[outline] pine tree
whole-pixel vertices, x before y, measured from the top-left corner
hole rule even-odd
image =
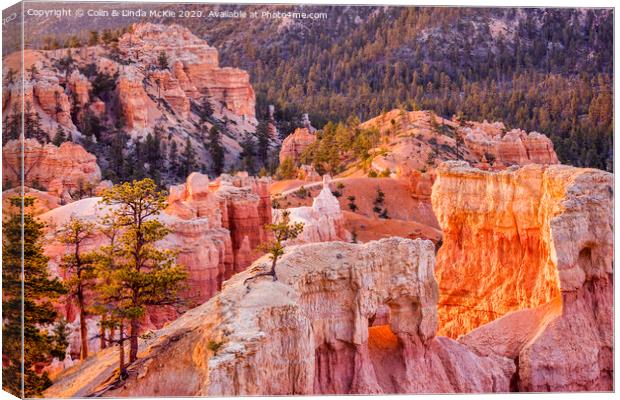
[[[186,140],[185,147],[181,155],[182,159],[181,168],[181,174],[183,178],[185,178],[194,171],[197,166],[196,155],[194,148],[189,137],[187,137]]]
[[[212,162],[212,166],[215,173],[218,177],[222,172],[224,167],[225,157],[225,149],[221,142],[221,135],[219,130],[214,124],[209,131],[208,138],[208,150],[211,156]]]
[[[122,131],[118,130],[113,135],[109,149],[109,157],[110,161],[109,165],[109,169],[112,173],[112,180],[116,182],[124,180],[126,167],[126,153],[125,151],[128,140],[128,136]]]
[[[209,97],[205,97],[202,102],[202,104],[200,108],[200,123],[202,124],[206,122],[213,115],[214,111]]]
[[[255,144],[251,136],[252,135],[247,134],[245,138],[241,144],[242,150],[240,156],[242,163],[242,168],[247,171],[250,175],[254,175],[256,171],[255,158],[256,153],[255,150]]]
[[[269,151],[270,137],[268,121],[262,119],[257,127],[256,133],[258,140],[258,155],[260,162],[264,165],[266,165],[269,159]]]
[[[297,169],[294,162],[292,158],[286,158],[278,167],[276,171],[276,175],[277,179],[283,180],[288,179],[294,179],[297,174]]]
[[[59,146],[66,141],[67,141],[67,137],[65,132],[62,126],[59,124],[58,126],[52,142],[54,145]]]
[[[3,145],[10,140],[15,140],[19,139],[21,130],[21,113],[17,105],[14,105],[11,111],[5,119],[3,125]]]
[[[63,227],[58,241],[67,245],[68,251],[61,259],[60,267],[67,274],[67,278],[64,283],[69,295],[70,299],[75,302],[79,312],[81,345],[80,358],[83,361],[88,355],[88,335],[86,319],[88,314],[85,292],[94,285],[95,273],[94,262],[95,264],[95,254],[91,252],[84,252],[84,247],[94,236],[94,224],[86,222],[75,217],[71,217],[68,223]]]
[[[59,343],[54,336],[45,331],[40,327],[53,324],[58,316],[51,302],[65,291],[59,279],[50,279],[47,267],[48,258],[44,255],[41,243],[43,225],[26,210],[34,204],[34,198],[10,198],[11,206],[18,211],[10,213],[3,225],[2,275],[3,279],[3,360],[3,388],[17,396],[24,397],[38,397],[51,383],[46,373],[40,374],[35,371],[34,366],[41,363],[48,363],[61,347],[67,343]],[[23,360],[22,357],[22,338],[23,340]],[[22,273],[22,255],[23,257],[23,276]]]
[[[138,180],[142,179],[146,176],[145,165],[145,156],[146,158],[145,150],[145,146],[141,139],[137,138],[134,143],[133,147],[128,158],[130,162],[126,162],[125,165],[127,169],[126,175],[129,179],[134,180]]]
[[[178,146],[176,141],[172,140],[169,148],[168,159],[168,174],[178,178],[179,174]]]
[[[169,64],[167,55],[165,51],[163,50],[159,53],[158,58],[158,63],[159,69],[167,69],[169,68]]]
[[[34,138],[42,144],[49,142],[49,138],[47,134],[41,127],[40,118],[37,112],[33,108],[31,102],[26,102],[25,108],[24,119],[24,136],[27,138]]]
[[[163,161],[164,157],[161,150],[162,146],[163,127],[157,125],[154,129],[154,134],[149,133],[146,138],[144,147],[146,161],[149,166],[148,176],[155,180],[158,185],[161,183],[161,175],[163,168]]]
[[[112,208],[102,220],[103,225],[120,227],[121,231],[118,240],[117,259],[114,263],[110,277],[109,291],[118,293],[116,304],[121,321],[125,319],[129,320],[130,328],[129,339],[130,343],[129,362],[137,360],[138,341],[141,327],[141,320],[145,313],[147,306],[166,305],[178,305],[179,301],[177,295],[180,284],[186,277],[184,269],[175,263],[176,254],[172,251],[159,249],[156,243],[165,238],[170,231],[165,225],[156,218],[166,207],[166,193],[157,190],[157,186],[153,180],[147,178],[140,181],[127,182],[113,187],[103,193],[101,203]]]
[[[272,262],[270,270],[265,272],[260,273],[246,279],[244,283],[262,276],[271,276],[273,281],[277,280],[276,270],[275,270],[278,259],[284,254],[284,242],[288,240],[292,240],[298,237],[302,232],[304,228],[304,224],[300,222],[291,223],[290,218],[290,211],[287,210],[282,212],[281,218],[275,223],[265,225],[265,228],[274,234],[274,239],[259,246],[259,249],[269,254]]]
[[[99,44],[99,32],[95,30],[89,32],[89,36],[88,43],[89,46],[95,46]]]

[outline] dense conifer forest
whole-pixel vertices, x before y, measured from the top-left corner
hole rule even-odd
[[[258,115],[264,118],[269,104],[275,104],[282,134],[289,134],[303,112],[309,113],[314,125],[320,128],[329,121],[340,122],[354,116],[362,121],[394,108],[429,109],[445,117],[456,115],[469,119],[503,121],[508,127],[539,131],[551,137],[562,163],[612,170],[613,112],[613,10],[593,9],[432,8],[426,7],[337,7],[297,6],[296,10],[325,12],[328,18],[315,20],[257,19],[243,25],[236,19],[185,20],[184,24],[219,50],[222,64],[248,70],[257,95]],[[71,46],[86,41],[91,33],[86,26],[75,38],[61,33],[30,44],[33,48],[65,43]],[[246,11],[282,8],[287,6],[246,6]],[[101,31],[120,22],[100,19]],[[149,19],[150,22],[179,23],[178,19]],[[51,26],[47,32],[57,32],[61,27]],[[216,8],[235,9],[231,6],[212,6]],[[206,6],[186,5],[188,9]]]

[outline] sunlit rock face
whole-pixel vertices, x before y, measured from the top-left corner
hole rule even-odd
[[[559,162],[551,140],[546,136],[537,132],[528,133],[520,129],[513,129],[508,132],[503,123],[499,122],[491,123],[485,122],[468,122],[466,127],[461,128],[464,141],[469,150],[480,159],[485,158],[488,162],[491,157],[494,163],[507,166],[512,165],[543,164],[558,164]]]
[[[7,185],[16,186],[20,184],[22,155],[23,153],[23,174],[24,184],[30,187],[43,188],[51,195],[62,198],[66,201],[71,201],[71,192],[76,190],[81,185],[91,185],[95,188],[101,179],[101,172],[94,155],[90,154],[80,145],[70,142],[65,142],[59,147],[52,144],[43,145],[33,139],[25,139],[22,152],[22,143],[17,140],[9,141],[3,148],[3,182]]]
[[[276,266],[277,280],[258,275],[271,267],[269,256],[258,259],[250,268],[227,281],[218,295],[140,342],[140,360],[129,368],[129,378],[120,385],[109,384],[116,367],[117,349],[106,349],[79,366],[79,370],[62,375],[46,394],[53,397],[86,396],[95,392],[111,396],[213,396],[293,394],[416,393],[613,390],[613,224],[612,220],[613,176],[602,171],[561,166],[531,166],[494,173],[477,170],[460,161],[440,166],[431,197],[445,235],[435,270],[435,247],[430,241],[393,238],[361,244],[331,242],[289,246]],[[504,264],[509,257],[519,259],[519,274]],[[437,335],[437,328],[454,336],[459,340]],[[456,297],[463,305],[445,301]],[[498,232],[496,237],[486,232],[486,228]],[[482,240],[497,239],[493,246]],[[529,248],[536,242],[536,253]],[[450,254],[461,251],[460,258]]]
[[[287,241],[288,244],[296,244],[335,241],[348,241],[350,235],[344,228],[345,220],[338,200],[333,194],[329,186],[331,179],[327,174],[323,178],[323,187],[319,194],[313,200],[312,206],[304,206],[285,209],[289,212],[290,223],[303,223],[303,230],[296,239]],[[281,221],[283,210],[274,210],[273,218],[274,222]]]
[[[466,392],[508,391],[510,379],[516,369],[513,362],[505,357],[477,355],[452,339],[435,337],[437,318],[436,304],[438,293],[433,273],[434,247],[430,241],[391,238],[362,245],[334,242],[289,247],[276,268],[278,280],[261,276],[245,284],[245,280],[270,267],[269,257],[260,258],[249,270],[235,276],[225,284],[222,292],[205,304],[189,312],[140,345],[142,360],[131,367],[130,377],[123,385],[107,389],[105,396],[221,396],[244,395]],[[93,390],[105,388],[102,384],[115,367],[116,349],[108,349],[82,365],[79,372],[62,377],[46,394],[50,396],[85,396]],[[104,373],[94,374],[95,368]]]
[[[471,168],[465,162],[444,163],[439,169],[432,196],[433,206],[444,234],[443,245],[438,252],[436,274],[440,289],[439,312],[439,332],[454,337],[474,331],[459,339],[480,354],[497,354],[515,359],[518,369],[513,390],[529,391],[612,390],[613,369],[613,175],[599,170],[559,166],[534,165],[498,173],[485,172]]]
[[[283,163],[288,157],[296,163],[299,163],[301,154],[311,145],[317,140],[316,134],[309,128],[298,128],[293,133],[286,137],[282,144],[282,146],[279,155],[280,163]]]
[[[237,115],[251,119],[255,118],[255,95],[247,72],[236,68],[220,67],[218,51],[203,40],[194,35],[186,28],[179,25],[166,26],[148,23],[134,24],[131,31],[119,39],[119,49],[126,57],[146,65],[156,65],[162,51],[169,58],[170,74],[157,73],[151,77],[153,82],[163,86],[163,96],[171,100],[172,105],[182,116],[189,111],[189,98],[195,98],[207,94]]]

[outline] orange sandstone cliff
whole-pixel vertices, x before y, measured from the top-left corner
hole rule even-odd
[[[439,285],[439,333],[454,337],[468,333],[460,339],[481,354],[496,354],[514,359],[518,369],[513,389],[523,391],[613,390],[613,175],[599,170],[559,166],[533,165],[497,173],[483,172],[460,162],[444,163],[438,170],[432,197],[433,205],[444,234],[443,244],[437,256],[436,274]]]

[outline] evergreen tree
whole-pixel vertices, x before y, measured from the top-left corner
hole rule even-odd
[[[270,137],[268,121],[262,119],[257,127],[256,133],[258,140],[258,155],[260,162],[264,165],[266,165],[269,159],[269,149]]]
[[[284,254],[284,242],[288,240],[293,240],[299,236],[304,228],[304,224],[300,222],[291,223],[290,218],[290,211],[287,210],[282,212],[281,218],[276,222],[265,226],[267,230],[273,232],[274,239],[259,246],[259,249],[269,254],[272,262],[270,270],[265,272],[260,273],[246,279],[244,283],[262,276],[271,276],[273,281],[277,280],[276,270],[275,270],[278,259]]]
[[[56,321],[57,315],[51,301],[65,292],[60,281],[50,278],[47,267],[48,258],[44,255],[41,243],[43,225],[37,221],[27,209],[33,205],[34,198],[10,198],[11,206],[15,209],[3,223],[2,269],[3,285],[3,388],[18,397],[38,397],[51,383],[46,373],[40,374],[35,371],[35,365],[50,362],[52,358],[66,343],[60,343],[61,338],[45,331],[42,327],[51,325]],[[22,272],[22,255],[23,257],[23,275]]]
[[[49,142],[49,138],[47,134],[41,127],[40,118],[37,112],[33,109],[32,104],[28,101],[25,106],[24,121],[24,134],[26,138],[34,138],[42,144]]]
[[[8,114],[4,121],[3,126],[3,145],[10,140],[15,140],[19,139],[21,130],[21,113],[16,104]]]
[[[165,51],[163,50],[159,53],[158,58],[158,63],[159,69],[167,69],[169,68],[169,64],[167,55]]]
[[[130,321],[130,329],[129,339],[130,343],[129,362],[137,360],[138,340],[141,328],[141,320],[148,306],[180,304],[177,295],[180,284],[186,277],[184,269],[175,263],[176,254],[169,250],[160,250],[156,243],[165,238],[170,231],[165,225],[156,218],[166,207],[166,193],[158,191],[154,181],[147,178],[142,180],[117,185],[103,193],[101,203],[112,208],[102,220],[103,225],[121,227],[121,232],[118,238],[118,258],[114,263],[108,290],[119,294],[116,306],[121,317]]]
[[[208,120],[213,115],[214,111],[209,97],[205,97],[202,102],[202,104],[200,108],[200,123],[202,124]]]
[[[137,138],[134,143],[129,156],[129,162],[126,162],[125,165],[127,169],[126,176],[129,178],[125,180],[140,180],[146,176],[145,163],[146,161],[145,146],[141,139]]]
[[[197,166],[196,155],[194,148],[189,137],[187,137],[186,140],[185,147],[181,155],[182,159],[180,171],[183,178],[185,178],[195,170]]]
[[[163,128],[157,125],[154,129],[153,134],[149,133],[146,138],[145,145],[145,159],[149,166],[148,176],[152,178],[159,185],[161,182],[161,174],[163,171],[163,165],[164,157],[162,153],[162,142]]]
[[[126,161],[125,151],[128,140],[128,136],[122,131],[119,130],[114,132],[109,146],[109,167],[105,172],[107,176],[106,177],[114,182],[123,181],[125,177],[126,165],[125,167]]]
[[[97,280],[92,308],[94,313],[100,316],[99,335],[101,349],[105,348],[110,344],[119,344],[119,375],[122,380],[126,377],[124,348],[125,342],[128,338],[125,334],[125,308],[128,302],[123,302],[124,294],[121,287],[113,281],[117,269],[116,264],[119,254],[118,238],[120,227],[114,225],[114,221],[104,218],[100,232],[108,238],[109,243],[100,247],[95,259],[95,273]],[[118,337],[114,334],[118,328]]]
[[[242,168],[246,171],[251,175],[253,175],[256,173],[256,169],[255,154],[256,156],[255,148],[255,144],[250,134],[246,135],[246,136],[241,144],[242,150],[240,156],[242,163]]]
[[[292,179],[297,175],[297,169],[294,162],[292,158],[286,158],[278,167],[276,171],[276,178],[281,180]]]
[[[99,44],[99,32],[95,30],[89,32],[89,36],[88,43],[89,46],[95,46]]]
[[[67,141],[67,136],[62,126],[59,124],[53,139],[52,142],[54,145],[59,146],[66,141]]]
[[[168,159],[168,167],[169,165],[168,171],[169,175],[177,177],[180,175],[179,173],[178,146],[176,141],[172,140],[169,148]]]
[[[208,138],[208,150],[211,156],[212,161],[212,165],[215,175],[218,176],[222,173],[224,166],[225,158],[225,149],[221,142],[221,135],[219,130],[214,124],[209,131]]]
[[[79,312],[81,345],[80,358],[83,361],[88,355],[88,334],[87,327],[88,305],[86,302],[86,290],[94,285],[95,273],[94,263],[95,261],[95,254],[91,252],[84,252],[84,246],[94,237],[94,224],[86,222],[76,217],[71,217],[68,223],[63,227],[58,241],[67,245],[68,250],[61,260],[60,267],[67,273],[67,278],[64,283],[71,300],[74,301]]]

